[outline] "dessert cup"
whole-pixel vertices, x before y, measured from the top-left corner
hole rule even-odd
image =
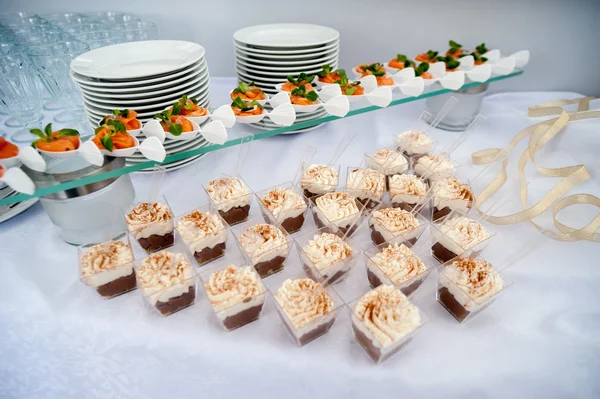
[[[407,242],[414,245],[422,234],[429,223],[426,218],[419,213],[413,214],[398,208],[389,207],[391,208],[381,208],[373,212],[369,217],[369,225],[371,233],[371,240],[376,246],[386,242],[399,242],[397,243]]]
[[[339,177],[340,165],[309,164],[301,163],[302,174],[300,180],[300,186],[303,190],[303,194],[312,201],[319,196],[331,192],[335,191],[339,181]]]
[[[194,258],[198,266],[202,266],[225,255],[228,234],[227,233],[228,225],[221,217],[216,209],[211,205],[206,205],[177,218],[175,222],[176,230],[181,237],[187,248]]]
[[[420,329],[428,320],[425,314],[406,297],[401,291],[390,285],[383,285],[369,291],[359,298],[348,304],[351,316],[353,333],[356,340],[374,362],[378,364],[390,358],[408,344]]]
[[[420,177],[425,178],[430,185],[434,181],[443,178],[454,177],[456,174],[456,170],[460,165],[455,162],[446,154],[432,154],[420,157],[413,166],[414,174]],[[440,157],[444,157],[442,161]]]
[[[454,211],[460,211],[468,213],[474,202],[474,196],[471,186],[469,182],[464,183],[456,178],[443,178],[434,182],[431,191],[432,201],[431,220],[435,221],[440,219]]]
[[[212,309],[220,324],[226,331],[231,331],[250,323],[260,318],[266,297],[266,290],[260,277],[252,265],[247,264],[242,258],[230,259],[226,257],[203,269],[199,274]]]
[[[79,269],[80,279],[87,285],[95,288],[99,295],[108,299],[128,292],[136,288],[136,278],[134,268],[134,259],[128,235],[124,233],[121,239],[109,240],[105,242],[80,246],[78,248]]]
[[[428,203],[423,203],[425,197],[428,193],[429,188],[428,183],[415,175],[401,174],[397,174],[389,177],[389,186],[391,207],[400,208],[409,212],[413,210],[417,204],[421,204],[422,208],[426,207]]]
[[[325,287],[321,284],[309,278],[298,275],[284,281],[275,291],[271,291],[279,315],[285,328],[293,339],[298,347],[302,347],[328,332],[333,325],[338,315],[340,308],[344,303],[340,296],[330,287]]]
[[[404,155],[412,160],[413,164],[417,162],[419,158],[425,155],[429,155],[435,148],[438,142],[430,139],[426,133],[420,132],[410,137],[402,135],[409,134],[410,130],[397,135],[396,136],[396,145],[401,150]]]
[[[455,211],[436,221],[431,223],[431,235],[432,243],[431,252],[434,258],[442,264],[458,256],[475,256],[481,253],[487,246],[492,238],[496,234],[490,232],[480,223],[467,217],[463,212],[459,211]]]
[[[353,195],[359,201],[369,210],[373,209],[381,203],[386,190],[386,176],[378,170],[369,168],[348,167],[347,171],[346,190],[349,194]]]
[[[252,191],[240,176],[230,176],[222,175],[219,179],[213,180],[203,187],[211,203],[218,211],[223,220],[230,226],[240,223],[248,219],[249,214],[252,201]]]
[[[367,153],[365,153],[365,159],[366,165],[370,168],[375,169],[386,175],[386,187],[389,187],[389,177],[395,174],[401,174],[407,172],[410,167],[410,161],[399,151],[389,148],[385,148],[378,151]]]
[[[366,267],[367,277],[371,288],[376,288],[381,285],[392,285],[401,291],[404,295],[409,296],[416,291],[427,278],[433,269],[433,265],[428,261],[427,256],[420,251],[415,250],[413,246],[407,242],[402,243],[385,243],[372,247],[364,252],[366,256]]]
[[[130,233],[148,254],[154,252],[170,247],[174,244],[174,222],[173,213],[165,197],[160,195],[157,200],[151,201],[138,202],[125,213],[125,219],[127,227]]]
[[[286,182],[277,186],[266,189],[256,193],[255,194],[258,199],[259,206],[265,222],[281,226],[287,234],[292,234],[300,230],[304,224],[309,202],[308,198],[304,196],[302,190],[290,182]],[[295,194],[293,199],[287,195],[288,192]]]
[[[318,228],[330,233],[349,238],[358,230],[362,218],[366,216],[367,211],[362,203],[353,196],[344,191],[338,191],[318,197],[311,205],[314,221]]]
[[[147,304],[164,316],[168,316],[174,313],[194,304],[196,299],[196,274],[187,253],[164,250],[152,254],[136,263],[136,273],[138,286]]]
[[[262,279],[283,269],[293,243],[292,239],[278,226],[271,224],[266,224],[261,218],[253,218],[234,227],[231,230],[247,263],[253,265]]]
[[[492,265],[480,257],[470,257],[466,258],[458,257],[437,267],[437,287],[436,296],[437,300],[455,319],[461,323],[469,321],[493,303],[500,293],[513,283],[505,276],[494,269]],[[476,275],[469,279],[470,275]]]
[[[360,250],[355,246],[337,235],[329,233],[326,228],[300,235],[294,239],[302,266],[307,276],[325,286],[329,286],[344,281],[347,277],[349,272],[356,262],[360,257]]]

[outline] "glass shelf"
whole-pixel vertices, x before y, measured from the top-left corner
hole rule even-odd
[[[46,196],[63,191],[74,189],[81,186],[99,182],[106,179],[113,179],[123,175],[153,167],[156,162],[148,161],[142,163],[126,166],[101,173],[91,174],[81,178],[37,189],[33,195],[20,194],[0,199],[0,206],[6,206],[32,198]],[[242,135],[238,133],[243,128],[245,133],[256,128],[250,127],[245,130],[245,125],[236,124],[229,132],[229,136],[239,136],[229,140],[221,145],[209,145],[191,150],[167,156],[164,162],[174,162],[232,146],[239,145],[242,139]],[[289,127],[283,127],[261,132],[253,133],[254,140],[262,139],[300,129],[306,128],[328,122],[334,121],[342,118],[334,116],[327,116],[320,118],[295,124]],[[394,90],[394,99],[388,107],[396,106],[402,104],[444,94],[454,92],[451,90],[442,88],[436,84],[428,88],[422,95],[415,97],[405,97]],[[507,79],[521,75],[524,70],[517,70],[510,74],[502,76],[496,76],[483,83],[474,82],[466,84],[460,89],[464,89]],[[379,110],[382,107],[372,106],[365,106],[350,110],[344,118]],[[438,87],[436,90],[431,87]]]

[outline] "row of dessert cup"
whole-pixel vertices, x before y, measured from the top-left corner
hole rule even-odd
[[[163,291],[154,291],[150,290],[147,296],[148,301],[154,305],[162,314],[170,314],[175,311],[191,304],[195,299],[195,290],[194,286],[195,276],[192,269],[189,274],[189,279],[185,279],[185,281],[179,284],[177,288],[177,300],[173,301],[169,293],[165,296]],[[310,340],[304,338],[302,339],[295,335],[297,339],[297,344],[302,344],[303,340],[307,342]],[[316,276],[324,277],[328,276],[327,272],[321,275],[317,268],[316,270],[318,273]],[[298,243],[298,249],[301,256],[302,256],[301,245]],[[187,261],[189,264],[189,258],[188,254],[178,255],[179,256],[188,257]],[[315,278],[315,274],[312,274],[311,277]],[[162,301],[159,299],[166,299],[166,301]],[[160,307],[155,305],[160,303]],[[326,288],[328,285],[326,282],[325,284]],[[169,289],[168,291],[173,291],[173,289]],[[422,280],[426,277],[425,275]]]

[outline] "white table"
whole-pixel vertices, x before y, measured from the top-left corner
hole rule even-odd
[[[515,257],[516,261],[505,273],[515,282],[486,312],[466,325],[460,325],[434,300],[435,274],[430,276],[415,299],[431,320],[411,344],[393,359],[376,367],[352,338],[348,314],[343,311],[331,331],[325,336],[298,350],[284,329],[270,300],[261,320],[228,334],[216,324],[202,289],[195,305],[165,319],[148,310],[137,291],[106,302],[78,280],[76,248],[62,242],[39,204],[27,212],[0,225],[0,294],[0,398],[198,398],[271,397],[294,398],[318,397],[529,398],[588,398],[600,396],[600,290],[599,245],[588,242],[563,243],[544,238],[530,224],[489,228],[498,233],[484,255],[498,266]],[[344,134],[356,128],[360,133],[340,160],[341,165],[358,165],[364,152],[392,143],[390,135],[411,127],[425,105],[422,101],[338,121],[309,133],[265,139],[253,143],[243,176],[255,191],[292,179],[304,144],[318,145],[317,160],[326,161]],[[471,151],[506,144],[518,130],[534,122],[526,117],[526,106],[554,99],[578,97],[572,93],[510,93],[488,96],[481,112],[488,117],[480,132],[468,139],[452,156],[468,166]],[[193,166],[167,174],[163,188],[177,215],[207,202],[200,185],[221,172],[233,172],[238,152],[237,147],[209,154]],[[550,166],[585,163],[594,174],[600,172],[598,122],[577,122],[539,154],[538,162]],[[539,199],[557,180],[539,177],[529,166],[531,201]],[[225,103],[230,80],[213,81],[214,104]],[[585,208],[567,210],[563,216],[581,225],[596,210]],[[363,260],[354,267],[348,284],[366,283]],[[147,190],[150,176],[133,175],[136,190]],[[597,182],[589,181],[576,190],[600,195]],[[437,131],[432,134],[446,144],[459,134]],[[519,210],[516,198],[499,213]],[[357,294],[350,285],[343,291],[346,299]],[[474,176],[480,169],[470,166],[468,176]],[[549,227],[549,217],[539,217],[541,223]]]

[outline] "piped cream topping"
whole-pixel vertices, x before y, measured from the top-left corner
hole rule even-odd
[[[413,278],[426,271],[426,267],[422,260],[409,248],[403,244],[393,244],[386,247],[380,252],[370,258],[371,261],[376,264],[387,277],[396,285]]]
[[[424,196],[427,192],[427,184],[421,179],[415,175],[401,174],[397,174],[390,177],[389,182],[391,196],[402,195]]]
[[[480,303],[502,290],[504,286],[504,282],[502,278],[494,269],[490,263],[482,259],[463,258],[459,258],[444,268],[444,274],[459,287],[469,295],[475,302]]]
[[[466,250],[471,248],[480,242],[490,237],[490,233],[479,223],[465,216],[458,216],[447,219],[438,227],[440,232],[444,234],[455,243],[459,245],[462,249]]]
[[[127,225],[130,232],[136,236],[149,229],[160,227],[160,231],[166,229],[172,231],[172,226],[171,222],[173,215],[171,211],[167,205],[157,202],[142,202],[133,207],[130,213],[125,215]],[[170,231],[161,231],[159,235],[165,234]],[[159,234],[158,230],[155,234]]]
[[[377,164],[383,168],[388,169],[396,168],[398,167],[407,165],[408,163],[407,159],[398,151],[388,148],[383,148],[375,153],[372,157]]]
[[[324,269],[336,263],[344,260],[352,255],[352,247],[337,235],[328,233],[323,233],[314,236],[312,240],[309,241],[307,245],[303,247],[304,252],[316,268],[320,270]]]
[[[107,243],[103,243],[90,247],[88,251],[83,254],[81,258],[81,273],[84,278],[92,276],[115,268],[121,266],[131,265],[133,261],[133,253],[129,245],[120,241],[111,241]]]
[[[436,181],[433,186],[432,190],[433,196],[446,199],[457,199],[468,200],[470,203],[473,199],[473,195],[470,188],[468,184],[463,184],[459,179],[455,178],[444,178]]]
[[[304,326],[335,310],[335,305],[329,293],[323,288],[321,284],[310,279],[309,278],[291,280],[291,279],[285,280],[275,295],[275,298],[295,329],[299,329]]]
[[[265,292],[261,279],[252,266],[238,267],[231,265],[222,270],[214,272],[210,277],[209,281],[205,285],[205,289],[210,302],[216,312],[221,311],[239,303],[246,301]]]
[[[287,244],[285,235],[280,229],[273,225],[269,224],[257,224],[247,229],[239,238],[240,243],[246,253],[254,258],[258,258],[262,255],[276,248],[283,249],[283,248],[287,249]]]
[[[364,169],[350,169],[347,179],[347,188],[350,190],[356,191],[364,195],[369,195],[379,199],[384,194],[386,186],[385,181],[385,175],[371,168]]]
[[[455,169],[454,165],[448,157],[442,154],[436,155],[427,155],[423,156],[418,159],[417,164],[422,166],[427,170],[425,173],[430,176],[436,174]]]
[[[355,197],[345,192],[331,192],[318,197],[315,202],[318,208],[329,221],[335,221],[358,213],[359,209],[356,203]]]
[[[306,168],[301,179],[302,188],[308,188],[312,184],[332,185],[333,186],[337,185],[338,179],[338,173],[335,168],[329,165],[319,164],[313,164]]]
[[[361,297],[354,306],[354,313],[367,329],[372,333],[374,337],[382,347],[391,345],[416,329],[421,323],[421,319],[418,308],[412,304],[402,292],[392,286],[386,285],[382,285],[370,291]]]
[[[227,201],[244,196],[248,195],[250,192],[249,188],[239,179],[235,177],[230,178],[223,178],[210,181],[207,190],[208,194],[212,200],[218,203]]]
[[[208,212],[204,213],[198,210],[194,210],[194,211],[180,218],[177,224],[176,229],[182,236],[185,242],[191,242],[198,239],[217,236],[225,227],[220,217],[216,214]]]
[[[400,147],[409,151],[410,152],[415,152],[415,150],[419,150],[425,148],[429,146],[433,143],[429,136],[424,132],[417,130],[411,130],[404,132],[397,137],[398,143]]]
[[[181,285],[186,283],[196,276],[191,265],[184,254],[178,253],[172,253],[167,251],[163,251],[151,255],[143,261],[141,265],[136,271],[138,282],[143,289],[145,294],[149,295],[167,288],[177,285]]]
[[[400,208],[386,208],[377,210],[372,214],[372,218],[378,222],[388,231],[394,235],[398,235],[410,231],[412,231],[418,228],[420,224],[419,220],[412,214]]]
[[[305,210],[307,206],[306,202],[302,196],[293,190],[285,187],[277,187],[266,194],[262,199],[262,201],[265,206],[274,216],[278,216],[284,209],[287,213],[291,210]]]

